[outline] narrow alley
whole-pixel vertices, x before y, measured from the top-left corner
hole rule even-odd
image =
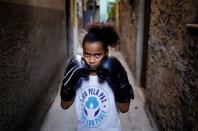
[[[63,100],[60,92],[68,60],[73,56],[79,55],[84,57],[87,52],[83,52],[85,49],[83,41],[92,24],[105,25],[111,25],[113,29],[119,36],[119,44],[114,48],[108,48],[110,42],[106,48],[104,41],[100,41],[106,32],[102,32],[99,44],[103,51],[102,53],[108,53],[118,59],[122,64],[126,70],[128,78],[133,90],[135,98],[130,100],[130,104],[128,112],[124,113],[119,112],[119,117],[121,124],[121,131],[198,131],[198,43],[198,0],[99,0],[0,0],[0,108],[0,131],[76,131],[78,126],[76,107],[73,103],[70,108],[65,110],[61,106],[61,100]],[[121,110],[119,103],[116,99],[116,95],[113,91],[113,102],[117,102],[115,109]],[[98,66],[88,69],[94,71],[99,77]],[[94,103],[90,103],[90,109],[94,109]],[[118,71],[122,70],[118,67]]]

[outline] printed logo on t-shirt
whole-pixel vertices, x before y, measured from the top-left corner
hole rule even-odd
[[[82,93],[80,97],[81,107],[81,121],[88,127],[97,127],[103,123],[108,115],[109,107],[109,99],[107,94],[104,89],[101,88],[97,86],[89,86],[85,88],[84,88],[81,93]]]

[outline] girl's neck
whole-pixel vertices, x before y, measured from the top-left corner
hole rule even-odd
[[[95,71],[92,72],[91,71],[89,75],[94,76],[98,75],[97,74],[97,72]]]

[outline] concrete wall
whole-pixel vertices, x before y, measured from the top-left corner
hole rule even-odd
[[[187,29],[186,24],[192,22],[192,0],[152,0],[151,3],[150,31],[149,34],[148,57],[147,69],[146,98],[146,108],[148,108],[156,121],[160,129],[166,131],[193,131],[198,130],[198,80],[197,82],[198,74],[198,44],[197,29]]]
[[[138,15],[137,17],[138,11],[137,13],[138,9],[137,10],[138,4],[136,0],[133,4],[134,7],[130,6],[131,5],[127,2],[121,2],[120,5],[120,23],[119,28],[120,26],[120,32],[121,44],[120,49],[122,53],[125,58],[126,62],[127,61],[130,68],[133,74],[135,75],[136,65],[136,60],[135,62],[136,56],[136,43],[137,27],[137,23]]]
[[[0,2],[0,55],[0,103],[0,131],[12,131],[16,130],[25,131],[38,131],[43,119],[47,112],[58,90],[61,78],[63,74],[64,63],[66,59],[66,43],[65,12],[63,7],[56,6],[58,10],[48,5],[52,5],[50,0],[45,0],[45,3],[40,6],[28,4],[15,4]],[[63,1],[58,1],[57,5],[63,5],[66,3]],[[56,1],[52,3],[56,5]],[[18,2],[17,0],[13,2]]]
[[[194,0],[177,0],[173,1],[169,0],[153,0],[150,5],[151,10],[150,17],[147,13],[147,16],[151,18],[145,18],[150,21],[146,24],[150,25],[145,29],[149,30],[148,40],[148,50],[144,52],[144,55],[148,54],[147,57],[146,71],[144,74],[146,78],[145,88],[146,96],[146,107],[156,122],[160,130],[169,131],[191,131],[198,130],[198,84],[197,80],[198,76],[198,70],[197,66],[198,62],[198,28],[187,28],[185,24],[194,22],[198,25],[197,8],[198,2]],[[134,18],[132,23],[130,23],[131,11],[128,1],[121,2],[120,7],[120,24],[121,46],[121,50],[130,67],[133,75],[137,69],[135,67],[137,61],[135,60],[136,56],[136,41],[138,17],[138,1],[134,0],[132,4],[135,4],[134,13]],[[147,44],[146,40],[144,44]]]

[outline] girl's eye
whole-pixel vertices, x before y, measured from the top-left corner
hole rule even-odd
[[[85,57],[89,57],[89,54],[84,54]]]
[[[96,58],[100,58],[101,55],[97,54],[95,56]]]

